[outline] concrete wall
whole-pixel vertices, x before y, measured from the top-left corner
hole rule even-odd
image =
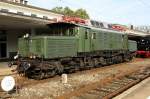
[[[26,33],[23,31],[7,31],[7,57],[9,57],[9,52],[17,52],[17,51],[18,45],[17,47],[18,43],[18,37],[23,35]]]
[[[51,21],[50,19],[57,19],[57,21],[61,20],[63,15],[54,13],[49,10],[32,6],[28,5],[20,4],[19,3],[7,2],[7,0],[5,1],[0,1],[0,10],[1,18],[0,20],[2,21],[0,25],[1,25],[0,29],[5,30],[6,30],[7,36],[7,57],[9,57],[9,53],[12,52],[17,52],[18,44],[18,37],[22,35],[22,36],[27,33],[31,33],[31,35],[35,35],[36,33],[37,32],[33,29],[31,28],[47,28],[45,24],[47,24],[48,23],[44,23],[46,20],[49,24]],[[13,15],[13,14],[16,15],[24,16],[28,18],[30,17],[32,19],[33,17],[38,19],[42,19],[43,23],[41,21],[37,21],[25,19],[19,19],[22,17],[16,17],[16,20]],[[8,14],[12,15],[12,18],[9,15],[5,17],[5,13]],[[43,24],[39,24],[38,24],[38,22],[41,23]],[[25,30],[20,30],[22,29],[27,29]],[[20,14],[17,12],[21,12]],[[10,17],[10,21],[8,18]],[[4,18],[4,22],[3,20]],[[19,26],[20,24],[20,28]],[[35,15],[37,16],[34,16]],[[45,18],[46,17],[48,18]]]

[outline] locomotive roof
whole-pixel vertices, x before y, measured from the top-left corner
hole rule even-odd
[[[116,31],[114,30],[103,28],[98,28],[91,26],[84,25],[80,24],[70,23],[63,22],[59,22],[57,23],[52,23],[47,25],[50,26],[77,26],[91,29],[96,30],[108,32],[117,33],[121,34],[125,34],[125,32]]]

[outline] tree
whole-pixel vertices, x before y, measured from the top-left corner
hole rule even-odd
[[[64,10],[63,7],[56,7],[50,10],[53,10],[51,11],[58,13],[63,14]]]
[[[75,15],[78,17],[80,17],[84,19],[89,19],[89,15],[87,14],[86,10],[83,9],[79,9],[75,11]]]
[[[70,7],[65,7],[64,10],[64,14],[70,16],[74,15],[74,11],[69,8]]]
[[[89,15],[87,14],[86,10],[82,9],[78,9],[75,11],[72,10],[68,7],[62,8],[64,7],[56,7],[52,9],[52,11],[58,13],[63,14],[68,16],[72,16],[75,17],[73,16],[78,17],[85,19],[89,19]]]

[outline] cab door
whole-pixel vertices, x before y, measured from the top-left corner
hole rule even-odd
[[[90,52],[91,50],[91,37],[92,33],[91,35],[90,30],[89,28],[86,28],[84,34],[85,32],[84,39],[84,52]]]

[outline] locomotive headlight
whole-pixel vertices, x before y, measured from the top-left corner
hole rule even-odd
[[[17,59],[18,57],[18,55],[14,56],[14,59]]]
[[[33,58],[34,59],[37,57],[34,55]]]
[[[33,58],[31,54],[30,56],[31,60]]]
[[[30,59],[35,59],[36,57],[36,55],[30,55]]]

